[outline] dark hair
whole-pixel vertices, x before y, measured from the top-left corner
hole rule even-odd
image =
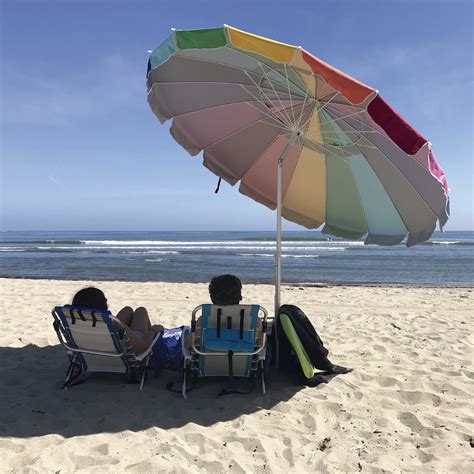
[[[79,291],[74,295],[72,303],[73,306],[79,306],[97,309],[100,310],[108,310],[107,299],[102,291],[94,287],[87,287]]]
[[[227,274],[213,277],[209,285],[209,292],[212,303],[220,305],[228,305],[239,304],[242,298],[241,294],[242,284],[239,278],[233,275]]]

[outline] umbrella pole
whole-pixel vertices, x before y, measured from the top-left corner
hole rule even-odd
[[[274,326],[276,345],[276,367],[279,368],[279,360],[278,343],[277,326],[276,322],[280,306],[281,306],[280,292],[281,282],[281,222],[282,200],[282,170],[283,162],[290,149],[296,140],[296,139],[300,132],[293,132],[283,150],[278,160],[277,173],[277,211],[276,234],[275,270],[275,298],[274,302],[275,306],[275,310],[274,314],[275,318],[275,322]]]

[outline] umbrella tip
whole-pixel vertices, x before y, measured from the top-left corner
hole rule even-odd
[[[150,54],[154,51],[152,50],[147,50],[147,53]]]
[[[176,28],[172,27],[171,30],[171,31],[175,32],[173,31],[176,31]]]

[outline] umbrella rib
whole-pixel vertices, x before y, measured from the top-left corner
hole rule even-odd
[[[319,118],[319,112],[320,112],[340,93],[336,91],[333,95],[329,101],[325,102],[323,106],[318,109],[317,109],[315,105],[316,111],[312,113],[311,113],[307,119],[304,124],[305,127],[307,123],[309,123],[315,113],[317,113]],[[323,147],[327,146],[331,146],[335,148],[340,148],[326,143],[322,144],[321,143],[311,139],[308,139],[308,141],[312,141],[321,145],[323,145]],[[308,129],[306,130],[305,137],[307,133],[307,132],[311,131],[308,126]],[[323,131],[319,129],[318,130],[321,134]],[[321,101],[325,96],[322,98],[317,100]],[[316,130],[311,130],[314,131]]]
[[[260,67],[261,67],[263,74],[264,72],[265,77],[270,84],[274,92],[278,99],[278,100],[282,106],[283,108],[283,104],[281,102],[280,98],[273,85],[273,84],[265,72],[265,71],[262,64],[260,62]],[[285,109],[285,112],[288,120],[288,124],[291,124],[291,119],[288,113],[287,114]],[[290,95],[290,102],[291,100],[291,93]]]
[[[351,119],[357,122],[366,128],[368,128],[371,130],[365,130],[362,132],[357,130],[352,126],[347,121],[343,119],[343,122],[350,126],[352,128],[354,128],[354,131],[360,133],[370,133],[368,132],[379,134],[384,136],[386,136],[374,127],[367,123],[361,120],[356,118]],[[335,117],[339,117],[337,114],[337,110],[330,109],[330,113],[331,112],[337,116]],[[337,120],[333,120],[328,122],[329,123],[334,122]]]
[[[327,101],[327,104],[331,103],[331,107],[333,103],[334,104],[339,105],[346,107],[350,107],[349,108],[358,110],[362,112],[366,111],[366,108],[355,105],[351,103],[347,103],[335,101],[334,100],[335,97],[332,97],[331,99]],[[339,91],[334,90],[334,92],[330,92],[325,95],[321,97],[317,98],[320,102],[325,100],[328,97],[332,95],[339,96],[337,95],[344,97]]]
[[[213,146],[218,144],[235,135],[239,133],[249,127],[263,121],[269,119],[267,118],[273,119],[273,117],[271,116],[266,116],[262,118],[261,118],[243,126],[227,135],[212,143],[203,148],[202,147],[202,151],[206,151]],[[282,130],[286,130],[286,128],[280,127],[278,127]],[[257,111],[261,112],[260,110],[256,108]],[[268,124],[271,125],[273,124]]]
[[[173,114],[170,118],[174,118],[186,115],[197,112],[211,109],[217,107],[235,104],[242,103],[248,103],[252,105],[250,100],[245,99],[245,100],[231,102],[218,104],[208,107],[204,107],[200,109],[193,110],[186,112],[177,114]],[[239,84],[237,83],[228,83],[242,88],[252,97],[253,97],[255,102],[262,104],[264,108],[268,109],[268,106],[257,96],[251,92],[248,88],[255,87],[255,86]],[[277,117],[283,124],[287,125],[284,119],[284,115],[280,120],[280,116]],[[268,117],[273,119],[273,114],[268,114]],[[263,114],[266,114],[262,110],[256,109]],[[154,83],[152,87],[158,85],[161,83]],[[273,104],[273,103],[269,98],[269,101]],[[284,108],[283,103],[282,106]]]
[[[263,92],[263,88],[256,84],[248,73],[247,71],[244,71],[252,82],[254,82],[255,86],[266,98],[272,105],[276,110],[276,108],[274,102]],[[285,125],[290,126],[288,122],[285,120],[290,116],[286,117],[282,114],[281,113],[280,117],[282,121]],[[274,88],[273,90],[277,97],[279,101],[284,110],[284,108],[279,97]],[[265,102],[260,99],[260,103],[265,106]],[[241,84],[241,88],[242,86],[246,91],[245,86],[245,85]],[[251,95],[257,100],[259,100],[252,94]]]
[[[249,103],[249,105],[253,105],[252,102],[256,102],[261,103],[261,99],[257,98],[247,90],[249,93],[255,100],[253,101],[246,99],[239,101],[228,102],[214,105],[208,107],[204,107],[200,109],[191,110],[183,113],[175,114],[169,118],[175,118],[203,111],[208,110],[215,108],[220,107],[236,104]],[[266,114],[256,107],[255,108],[264,114]],[[267,116],[272,117],[270,114]],[[236,84],[242,87],[242,85]]]
[[[300,128],[301,120],[303,115],[304,109],[308,95],[308,90],[310,89],[307,89],[306,92],[305,97],[303,102],[303,106],[300,114],[296,128],[298,129]]]
[[[278,120],[285,125],[286,130],[287,129],[289,128],[289,124],[286,122],[286,118],[270,99],[268,99],[271,103],[275,110],[274,114],[271,115],[276,115]],[[242,85],[240,86],[243,88],[255,99],[255,101],[262,105],[263,108],[269,109],[267,105],[266,105],[264,101],[253,94],[253,93],[246,89],[246,86]],[[285,110],[285,109],[284,105],[280,102],[283,110]]]
[[[254,80],[250,78],[254,84],[245,84],[237,82],[215,81],[164,81],[154,82],[148,92],[156,85],[165,84],[173,85],[192,84],[217,84],[237,86],[241,86],[254,87],[258,89],[264,89],[270,92],[275,89],[257,85]],[[283,91],[280,91],[280,93],[287,94]],[[246,74],[248,72],[244,71]],[[304,97],[302,95],[301,99]]]
[[[255,106],[252,102],[248,102],[250,106],[251,106],[256,110],[259,112],[264,114],[265,116],[262,120],[268,119],[273,121],[276,123],[269,123],[269,124],[287,132],[289,131],[288,127],[284,124],[284,126],[280,124],[282,123],[280,118],[278,117],[277,116],[275,120],[275,117],[276,114],[272,115],[262,112],[262,110]]]
[[[377,133],[379,132],[371,131],[364,131],[353,130],[345,132],[347,134],[357,134],[360,136],[356,138],[360,138],[364,134],[370,134]],[[321,130],[321,134],[331,134],[334,132]],[[319,130],[313,129],[307,131],[314,132]],[[331,122],[329,122],[325,123],[330,125]]]
[[[249,70],[243,67],[235,66],[227,63],[187,55],[181,53],[177,56],[196,61],[206,62],[212,64],[217,64],[241,71],[247,71],[259,76],[262,77],[262,76],[253,70]],[[254,57],[234,48],[225,47],[245,57],[255,61],[258,63],[261,63],[261,61]],[[297,89],[301,91],[301,97],[303,97],[304,93],[303,89],[302,89],[294,83],[292,82],[290,83]],[[271,69],[278,74],[284,78],[280,71],[276,69]],[[278,85],[284,86],[284,83],[279,83],[275,81]]]
[[[293,103],[289,85],[290,83],[288,76],[287,65],[288,64],[284,63],[285,74],[287,82],[288,93],[290,98],[291,108],[293,119],[294,124],[296,121],[293,108]]]
[[[314,115],[314,111],[315,105],[313,105],[313,109],[311,112],[308,116],[303,123],[304,124],[298,125],[299,126],[297,127],[302,129],[308,125],[308,128],[306,131],[310,130],[309,129],[309,123],[313,117]]]
[[[306,137],[306,135],[305,134],[304,140],[310,144],[313,144],[313,146],[305,145],[307,148],[314,149],[314,147],[321,148],[324,153],[328,153],[337,158],[341,158],[341,156],[333,152],[330,148],[333,148],[339,151],[341,151],[341,147],[328,144],[324,142],[320,142]]]
[[[337,95],[339,95],[339,93],[337,90],[329,100],[325,102],[323,106],[316,110],[318,113],[326,108]],[[325,98],[322,98],[318,100],[320,101],[324,99]],[[326,97],[325,95],[324,97]]]
[[[325,122],[321,122],[320,125],[324,125],[341,120],[343,120],[350,117],[359,115],[361,112],[362,111],[358,111],[353,113],[340,116],[337,115],[338,118],[336,119]]]
[[[336,135],[332,132],[326,132],[318,130],[310,130],[308,129],[305,133],[305,139],[310,142],[318,145],[331,147],[336,149],[341,150],[347,146],[354,145],[358,145],[359,141],[355,142],[352,142],[346,145],[335,145],[328,143],[318,141],[310,137],[307,137],[308,132],[310,133],[315,131],[319,131],[322,135],[328,135],[328,134],[333,137]],[[370,145],[363,145],[368,148],[377,149],[377,147]],[[359,140],[364,137],[360,136]],[[323,138],[327,138],[325,137],[323,136]]]
[[[270,67],[256,57],[249,54],[244,51],[233,47],[229,48],[229,46],[225,46],[232,50],[237,52],[243,56],[259,63],[265,64],[268,67]],[[301,96],[303,96],[304,92],[306,90],[306,86],[304,90],[299,87],[298,85],[291,81],[290,81],[293,86],[297,89],[301,91]],[[271,70],[275,72],[284,78],[283,74],[279,70],[275,68],[271,68]],[[283,62],[279,64],[283,64],[285,65],[288,63]],[[292,65],[290,67],[293,69]],[[238,69],[242,69],[244,68],[240,68]]]
[[[351,126],[353,130],[344,133],[354,133],[359,134],[358,141],[366,134],[380,134],[382,133],[364,122],[360,120],[354,119],[362,125],[371,129],[372,130],[366,130],[360,131]],[[320,125],[329,125],[337,121],[341,120],[345,123],[350,126],[350,124],[344,119],[358,114],[357,113],[348,115],[344,117],[339,117],[336,112],[339,112],[334,110],[329,107],[329,111],[324,111],[328,114],[331,112],[335,114],[338,118],[338,119],[326,121],[327,122],[321,122]],[[319,131],[326,134],[330,132]],[[313,132],[319,130],[308,130]],[[353,142],[354,145],[358,142]],[[373,148],[377,148],[374,145]]]

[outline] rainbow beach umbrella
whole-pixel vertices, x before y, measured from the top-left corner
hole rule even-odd
[[[148,103],[162,124],[172,118],[171,133],[174,139],[193,156],[203,152],[203,165],[231,185],[239,183],[239,192],[277,211],[276,287],[275,298],[276,310],[280,305],[281,257],[281,216],[311,229],[323,226],[322,233],[352,239],[364,239],[366,244],[396,245],[406,238],[406,245],[411,246],[430,238],[438,222],[441,229],[448,219],[448,189],[445,176],[434,155],[430,143],[415,130],[372,88],[334,68],[303,49],[242,31],[226,25],[220,28],[192,30],[173,30],[171,36],[150,54],[147,75]]]

